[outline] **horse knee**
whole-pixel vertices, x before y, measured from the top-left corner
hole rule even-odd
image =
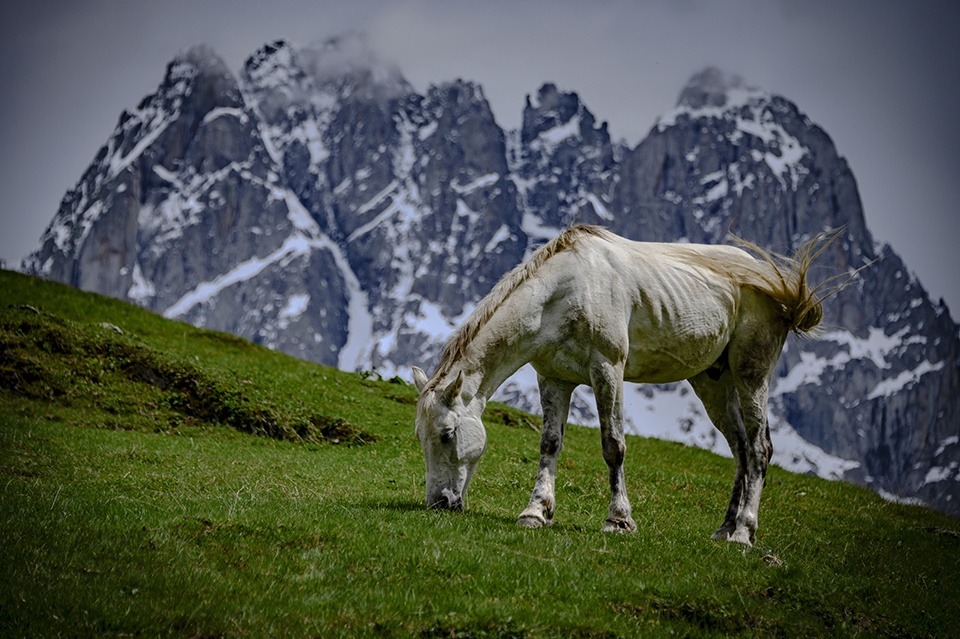
[[[551,429],[550,430],[544,429],[541,437],[540,448],[541,455],[546,456],[556,456],[562,450],[562,438],[561,434]]]
[[[773,454],[773,447],[767,432],[760,432],[750,444],[748,451],[748,467],[753,469],[758,472],[761,478],[765,477],[769,464]]]
[[[608,465],[615,466],[621,465],[625,457],[626,447],[624,439],[610,436],[604,439],[603,444],[603,456]]]
[[[762,442],[764,449],[764,454],[767,465],[769,464],[774,452],[773,447],[772,438],[771,440],[769,425],[767,425],[765,429],[765,433]]]

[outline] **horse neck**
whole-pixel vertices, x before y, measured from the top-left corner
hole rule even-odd
[[[453,375],[457,375],[457,370],[463,370],[465,377],[465,389],[472,395],[484,398],[484,402],[512,375],[531,359],[533,345],[529,335],[520,329],[522,317],[517,313],[525,307],[518,294],[506,300],[490,319],[478,332],[468,347],[466,361],[457,362]]]

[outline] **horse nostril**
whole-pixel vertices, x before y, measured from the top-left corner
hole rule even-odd
[[[449,509],[449,501],[446,496],[441,494],[432,500],[432,502],[428,502],[428,507],[431,509]]]
[[[432,502],[428,502],[428,507],[431,509],[437,509],[461,511],[464,507],[463,500],[459,497],[452,501],[447,495],[441,494],[434,498]]]

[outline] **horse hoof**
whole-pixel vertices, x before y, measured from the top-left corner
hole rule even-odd
[[[607,519],[602,529],[602,532],[631,533],[637,531],[637,526],[633,519],[622,520]]]
[[[727,539],[727,541],[743,544],[748,547],[753,547],[753,542],[752,535],[745,529],[740,529],[731,534]]]
[[[721,541],[725,541],[742,544],[749,547],[753,547],[753,540],[751,535],[746,529],[732,530],[728,528],[722,527],[718,530],[710,537],[714,540]]]
[[[517,524],[521,527],[532,529],[537,529],[547,526],[552,522],[549,522],[540,517],[532,515],[523,515],[519,517]]]
[[[730,540],[735,529],[723,526],[711,535],[711,539],[717,541],[726,541]]]

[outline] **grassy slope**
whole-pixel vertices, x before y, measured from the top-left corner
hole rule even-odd
[[[439,513],[422,509],[422,457],[412,432],[415,392],[406,385],[367,379],[300,361],[236,339],[168,321],[119,302],[0,271],[0,540],[0,635],[7,636],[153,636],[309,636],[608,637],[676,634],[692,636],[960,636],[957,596],[960,586],[960,522],[923,509],[887,503],[866,490],[772,469],[765,490],[757,549],[744,553],[742,547],[708,540],[723,515],[733,462],[705,452],[654,440],[628,439],[627,480],[639,532],[626,536],[600,534],[609,495],[597,431],[570,426],[559,472],[557,522],[543,531],[516,528],[514,519],[526,503],[536,468],[538,437],[516,411],[493,405],[486,418],[490,443],[463,513]],[[98,325],[103,321],[122,328],[124,335]]]

